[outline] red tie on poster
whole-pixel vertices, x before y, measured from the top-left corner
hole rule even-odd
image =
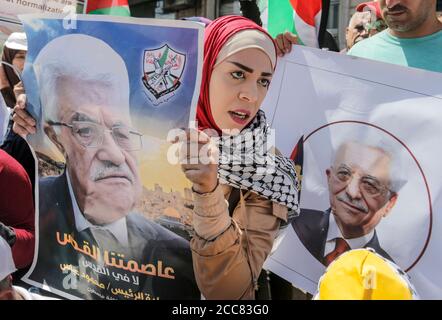
[[[336,245],[334,250],[325,256],[325,258],[324,258],[326,266],[327,266],[332,263],[335,259],[343,253],[351,249],[347,242],[342,238],[336,238]]]

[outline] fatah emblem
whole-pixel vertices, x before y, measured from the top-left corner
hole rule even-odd
[[[186,59],[186,55],[178,52],[174,50],[166,44],[160,48],[151,50],[145,50],[143,62],[143,75],[142,80],[147,90],[147,95],[154,105],[158,105],[170,99],[181,84],[180,80],[184,70]]]

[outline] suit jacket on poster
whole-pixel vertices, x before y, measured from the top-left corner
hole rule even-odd
[[[301,241],[307,250],[320,262],[325,265],[324,256],[325,247],[327,239],[328,231],[329,227],[330,209],[324,212],[310,209],[301,209],[300,215],[292,221],[292,226]],[[385,258],[393,262],[393,260],[381,247],[375,231],[372,239],[363,248],[372,248],[379,254]]]
[[[66,174],[56,177],[49,177],[41,179],[39,185],[39,237],[38,260],[30,278],[40,283],[44,282],[51,287],[85,299],[102,299],[108,297],[119,299],[130,299],[130,297],[111,294],[112,288],[118,288],[135,291],[144,292],[144,297],[166,299],[200,299],[200,294],[194,278],[191,253],[188,241],[180,237],[156,223],[136,213],[130,213],[126,218],[128,237],[130,248],[106,248],[107,250],[125,254],[125,261],[134,260],[139,264],[152,264],[156,266],[161,260],[163,269],[167,267],[173,267],[175,279],[169,279],[157,276],[146,275],[109,266],[109,275],[95,273],[90,269],[85,269],[92,273],[91,277],[98,278],[106,285],[105,290],[89,283],[89,287],[75,288],[70,288],[66,274],[61,270],[64,265],[71,265],[82,268],[80,257],[84,257],[90,262],[96,264],[93,259],[77,251],[69,244],[64,246],[57,242],[57,231],[62,239],[64,234],[72,235],[81,248],[84,240],[91,246],[99,246],[88,228],[79,233],[76,229],[72,203],[67,183]],[[131,276],[138,276],[139,280],[137,285],[114,278],[114,273],[127,274],[131,282],[136,279]]]

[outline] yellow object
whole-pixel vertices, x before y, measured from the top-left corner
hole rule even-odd
[[[349,251],[343,254],[332,263],[329,266],[319,282],[318,291],[314,299],[323,300],[407,300],[418,299],[418,295],[409,281],[406,273],[393,263],[379,255],[370,249],[358,249]]]

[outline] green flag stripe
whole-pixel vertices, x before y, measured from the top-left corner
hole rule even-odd
[[[289,0],[268,0],[268,30],[270,34],[274,37],[279,34],[286,31],[294,32],[293,9]]]
[[[121,6],[117,6],[115,7],[111,7],[107,8],[99,9],[89,12],[89,14],[101,14],[105,15],[124,16],[130,16],[130,12],[128,8],[126,7]]]

